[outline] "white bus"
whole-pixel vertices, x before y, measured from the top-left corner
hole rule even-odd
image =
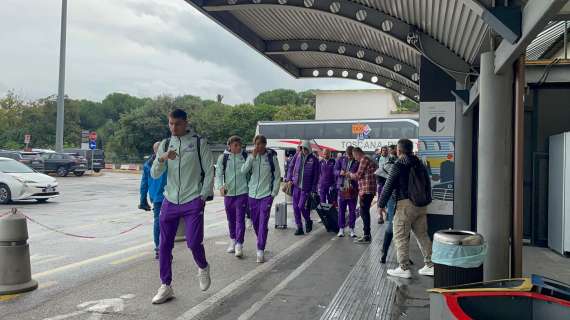
[[[258,123],[256,133],[266,136],[268,143],[268,147],[278,149],[286,149],[295,148],[302,139],[310,140],[317,144],[316,149],[328,149],[332,151],[344,151],[349,145],[361,147],[365,152],[372,152],[381,147],[392,144],[396,144],[399,139],[406,138],[412,140],[417,147],[419,128],[418,120],[408,119],[394,119],[334,120],[279,121],[262,121]]]

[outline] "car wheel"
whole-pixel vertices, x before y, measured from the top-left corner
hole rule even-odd
[[[79,177],[83,176],[85,172],[81,171],[80,172],[76,171],[75,173],[74,171],[74,175],[78,177]]]
[[[57,171],[57,175],[60,177],[66,177],[69,173],[68,169],[62,166],[63,167],[58,167]]]
[[[49,200],[47,199],[37,199],[35,200],[39,203],[45,203]]]
[[[8,186],[4,184],[0,184],[0,204],[7,204],[11,202],[11,192]]]
[[[98,173],[102,170],[100,169],[94,169],[95,174],[96,173]]]

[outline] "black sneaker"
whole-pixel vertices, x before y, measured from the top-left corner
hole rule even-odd
[[[354,242],[354,243],[361,244],[369,244],[371,241],[371,237],[369,236],[364,236],[357,238]]]
[[[156,247],[156,249],[154,249],[155,253],[155,259],[158,260],[159,258],[159,251]]]
[[[296,236],[304,235],[304,232],[302,228],[298,228],[294,234]]]
[[[383,255],[381,258],[381,264],[385,264],[386,262],[386,256]]]
[[[306,233],[310,233],[312,230],[313,222],[310,220],[306,222]]]

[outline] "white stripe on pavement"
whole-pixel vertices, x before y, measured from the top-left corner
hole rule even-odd
[[[232,295],[232,293],[244,285],[247,284],[260,274],[270,271],[273,267],[284,260],[291,255],[297,250],[303,247],[314,238],[318,235],[324,233],[324,228],[315,231],[310,235],[295,243],[267,262],[257,267],[253,270],[214,294],[207,299],[187,311],[175,320],[189,320],[194,319],[199,315],[207,311],[214,306],[219,304],[220,301]]]
[[[288,285],[292,281],[296,278],[303,272],[311,265],[323,254],[333,245],[333,241],[337,239],[334,238],[331,240],[317,251],[297,268],[286,278],[280,283],[264,297],[259,301],[255,303],[245,312],[237,320],[248,320],[276,295]]]

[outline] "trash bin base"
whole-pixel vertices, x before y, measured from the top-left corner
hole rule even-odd
[[[447,287],[471,283],[482,282],[483,280],[483,265],[476,268],[464,268],[444,265],[442,264],[434,264],[434,287],[437,288]]]
[[[37,281],[33,279],[25,283],[10,285],[0,285],[0,295],[5,295],[16,294],[30,291],[34,290],[38,287],[38,283]]]

